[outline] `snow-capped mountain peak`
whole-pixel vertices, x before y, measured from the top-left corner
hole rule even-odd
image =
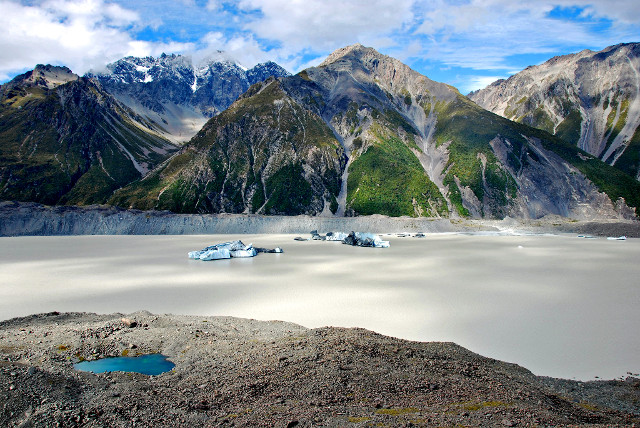
[[[165,135],[172,140],[180,142],[188,140],[197,132],[208,119],[225,109],[253,84],[272,76],[285,76],[289,74],[285,69],[272,62],[267,62],[248,69],[239,64],[225,52],[219,51],[198,59],[187,55],[163,54],[158,57],[126,57],[107,65],[105,71],[86,74],[100,81],[102,85],[122,102],[140,114],[157,123],[163,123]]]

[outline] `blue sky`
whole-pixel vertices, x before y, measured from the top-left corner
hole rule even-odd
[[[317,64],[335,49],[358,42],[399,59],[430,78],[450,84],[466,93],[553,57],[586,49],[598,50],[621,42],[640,42],[640,2],[636,0],[543,0],[529,1],[495,0],[239,0],[0,0],[0,83],[41,63],[66,65],[79,75],[125,56],[157,56],[163,52],[189,54],[197,60],[221,49],[247,68],[267,60],[274,60],[293,73]]]

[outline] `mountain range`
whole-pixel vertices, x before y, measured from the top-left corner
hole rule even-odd
[[[638,206],[640,183],[560,139],[542,131],[506,119],[482,109],[450,86],[430,80],[396,60],[358,44],[335,51],[320,65],[291,76],[268,80],[254,85],[224,112],[210,120],[200,132],[167,162],[140,181],[117,191],[109,202],[127,208],[168,209],[177,212],[251,212],[267,214],[357,215],[378,214],[397,216],[539,217],[550,213],[566,216],[614,216],[628,205]]]
[[[272,76],[285,76],[290,75],[285,69],[273,62],[261,63],[250,69],[246,69],[227,57],[221,51],[215,56],[196,62],[189,56],[162,54],[159,58],[147,57],[127,57],[106,66],[106,70],[99,72],[90,72],[86,76],[96,78],[106,90],[122,103],[141,116],[146,117],[154,124],[154,130],[175,143],[182,143],[192,138],[210,118],[224,110],[253,84]]]
[[[163,209],[184,213],[234,213],[336,215],[367,215],[502,218],[506,216],[536,218],[549,214],[578,218],[633,217],[635,208],[640,206],[640,182],[558,135],[504,118],[480,107],[449,85],[432,81],[397,60],[358,44],[334,51],[323,63],[292,76],[271,62],[247,71],[228,61],[217,60],[198,67],[187,57],[166,54],[158,58],[125,58],[108,66],[106,71],[79,78],[65,69],[70,80],[48,77],[34,87],[23,75],[0,88],[0,141],[2,145],[0,194],[2,198],[64,204],[108,203],[126,208]],[[84,124],[65,125],[40,113],[42,103],[63,118],[87,108],[95,113]],[[106,168],[105,154],[130,153],[129,157],[118,156],[122,171]],[[124,130],[135,129],[139,140],[128,146],[121,142]],[[28,168],[52,171],[49,178],[31,179]],[[64,182],[47,199],[41,196],[50,183]],[[29,183],[30,194],[16,192],[22,182]],[[65,94],[73,87],[80,95],[73,99]],[[95,134],[111,137],[85,139],[95,127]],[[100,192],[93,192],[90,183],[103,183]],[[32,74],[41,69],[60,71],[57,67],[38,66]],[[197,132],[199,121],[212,116]],[[195,131],[195,135],[181,145],[182,140]]]
[[[629,43],[611,46],[599,52],[585,50],[574,54],[555,57],[540,65],[529,67],[505,80],[498,80],[486,88],[469,94],[469,98],[482,107],[502,116],[552,133],[640,180],[640,43]]]

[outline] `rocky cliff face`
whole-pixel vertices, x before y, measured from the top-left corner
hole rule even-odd
[[[127,57],[108,65],[106,71],[88,74],[98,79],[106,89],[120,101],[139,114],[158,124],[156,130],[172,141],[181,143],[190,139],[200,130],[207,120],[225,109],[253,84],[272,76],[287,76],[288,72],[273,62],[259,64],[248,71],[220,53],[216,56],[196,65],[190,57],[178,55],[162,55],[158,58],[148,57],[143,58]]]
[[[400,62],[359,44],[336,51],[319,66],[297,74],[253,86],[230,108],[210,121],[177,155],[146,178],[118,192],[110,202],[124,207],[167,209],[180,212],[239,212],[340,215],[386,214],[391,216],[514,217],[536,218],[550,214],[582,218],[633,215],[632,208],[640,205],[640,183],[571,145],[547,133],[504,119],[477,106],[451,87],[430,80]]]
[[[101,88],[99,83],[90,79],[78,77],[64,67],[38,66],[35,70],[15,78],[0,89],[0,198],[54,204],[87,204],[104,202],[114,190],[139,178],[175,151],[175,147],[152,130],[153,126],[119,103]]]
[[[614,45],[599,52],[586,50],[576,54],[556,57],[538,66],[530,67],[506,80],[499,80],[482,90],[468,94],[470,98],[479,105],[506,118],[545,130],[558,136],[606,162],[635,177],[640,180],[640,90],[640,43]]]

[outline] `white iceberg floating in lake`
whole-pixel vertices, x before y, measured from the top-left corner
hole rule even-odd
[[[390,246],[389,241],[384,241],[377,235],[371,233],[357,232],[351,232],[343,241],[343,243],[350,245],[366,247],[384,248],[388,248]]]
[[[257,253],[256,249],[252,247],[252,244],[250,244],[244,249],[236,250],[229,252],[231,253],[231,257],[238,258],[242,258],[253,257],[257,255]]]
[[[334,241],[353,246],[367,247],[384,248],[390,247],[389,241],[383,241],[380,236],[372,233],[356,232],[353,231],[348,234],[343,232],[329,232],[324,236],[320,235],[316,229],[311,232],[312,239],[297,237],[293,240],[300,241],[320,240],[327,241]]]
[[[387,248],[390,246],[389,241],[383,241],[380,236],[372,233],[358,232],[352,232],[348,234],[340,232],[334,232],[330,235],[337,237],[334,239],[329,239],[329,233],[325,239],[332,240],[339,240],[343,243],[348,245],[364,247]]]
[[[191,259],[196,259],[205,261],[234,258],[244,258],[256,256],[258,252],[251,244],[245,245],[239,240],[233,241],[209,246],[199,251],[193,251],[188,253],[188,257]],[[275,252],[282,252],[281,248],[276,248]]]
[[[343,241],[348,235],[348,234],[341,232],[328,232],[326,235],[325,240],[328,241]]]
[[[608,240],[625,240],[628,238],[625,236],[621,236],[617,237],[607,237]]]
[[[194,258],[201,260],[206,261],[212,260],[227,259],[232,258],[229,250],[225,248],[220,249],[215,249],[203,250],[199,252],[193,252],[197,254],[193,257],[189,254],[190,258]]]

